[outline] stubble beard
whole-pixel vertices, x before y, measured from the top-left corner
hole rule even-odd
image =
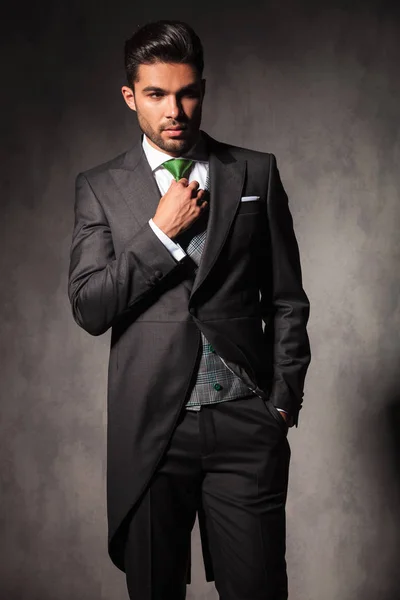
[[[190,136],[183,139],[171,139],[167,140],[163,138],[161,133],[153,129],[146,119],[145,120],[137,109],[137,115],[139,127],[149,140],[150,139],[158,148],[167,153],[171,152],[176,153],[183,154],[191,148],[197,139],[199,132],[199,125],[197,128],[194,135],[193,132]],[[172,123],[169,125],[173,127],[179,125],[178,121],[177,123]]]

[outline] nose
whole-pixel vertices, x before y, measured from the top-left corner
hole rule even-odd
[[[180,103],[175,96],[171,95],[169,99],[167,111],[169,113],[165,116],[168,118],[172,118],[176,119],[179,115],[181,111],[181,107]]]

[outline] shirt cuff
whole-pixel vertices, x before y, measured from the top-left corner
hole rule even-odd
[[[280,412],[283,412],[287,414],[289,413],[287,411],[283,409],[278,408],[276,409]]]
[[[154,232],[163,244],[176,260],[179,261],[183,259],[186,255],[185,251],[184,251],[180,245],[176,243],[170,238],[155,224],[151,218],[148,222],[150,226]]]

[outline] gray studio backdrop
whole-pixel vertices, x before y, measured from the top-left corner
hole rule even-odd
[[[67,276],[73,219],[75,174],[126,150],[138,136],[136,117],[124,104],[119,89],[124,82],[122,44],[138,25],[160,18],[182,18],[193,25],[204,42],[207,86],[202,127],[217,139],[276,154],[294,218],[302,258],[304,285],[311,301],[310,336],[313,354],[298,428],[288,432],[292,451],[287,517],[290,600],[395,600],[399,598],[400,500],[399,430],[400,416],[399,270],[400,246],[399,92],[400,12],[388,3],[334,2],[220,2],[211,10],[204,5],[173,2],[145,8],[134,2],[48,2],[13,8],[2,51],[3,183],[1,198],[1,384],[0,598],[6,600],[126,600],[124,577],[108,561],[106,544],[105,473],[106,384],[109,332],[95,339],[74,325],[67,295]],[[188,588],[188,600],[216,600],[214,585],[205,583],[196,525],[193,534],[193,582]]]

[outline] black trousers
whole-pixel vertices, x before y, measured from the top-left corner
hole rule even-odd
[[[221,600],[287,600],[288,592],[285,553],[286,549],[285,510],[291,449],[287,437],[287,428],[283,418],[276,411],[272,412],[259,396],[251,397],[204,406],[197,412],[183,409],[167,449],[130,523],[125,555],[126,578],[130,598],[134,600],[183,600],[186,596],[186,574],[192,530],[201,497],[215,578],[215,585]]]

